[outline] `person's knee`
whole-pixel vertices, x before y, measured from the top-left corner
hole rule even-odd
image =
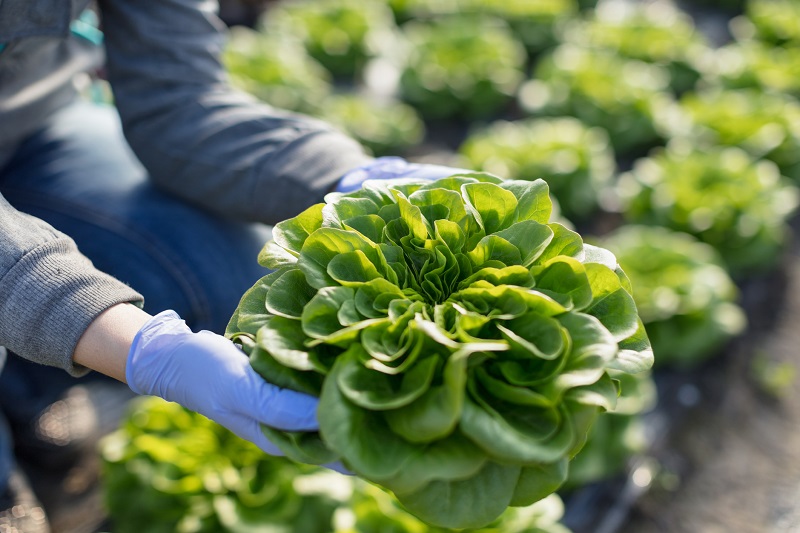
[[[201,273],[204,277],[200,289],[204,294],[202,300],[206,302],[207,308],[192,313],[197,323],[186,322],[194,329],[206,329],[219,334],[223,333],[232,315],[245,292],[270,271],[257,262],[259,252],[271,237],[270,229],[266,226],[258,224],[236,224],[224,230],[230,235],[223,249],[217,250],[215,261],[218,267],[210,271],[204,264]]]

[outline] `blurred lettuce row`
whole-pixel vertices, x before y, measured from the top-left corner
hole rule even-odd
[[[734,42],[708,53],[703,59],[705,66],[706,78],[710,83],[720,85],[727,88],[755,88],[773,92],[784,92],[800,98],[800,46],[778,47],[752,40]]]
[[[118,430],[104,438],[100,443],[106,504],[116,533],[212,533],[256,531],[275,533],[328,533],[335,509],[341,504],[342,490],[331,492],[341,476],[331,477],[323,484],[314,482],[315,469],[298,465],[284,459],[267,456],[254,445],[241,439],[215,423],[174,403],[169,403],[154,397],[134,401],[129,415]]]
[[[233,85],[280,109],[300,112],[323,118],[345,130],[375,155],[395,154],[422,141],[424,134],[424,123],[413,108],[390,97],[375,99],[367,95],[334,94],[329,72],[309,56],[299,41],[289,36],[272,36],[243,27],[233,27],[223,57]]]
[[[389,0],[389,4],[395,13],[396,18],[403,22],[415,19],[465,14],[499,18],[507,22],[518,39],[523,43],[530,54],[534,55],[556,44],[556,29],[566,21],[578,14],[578,5],[577,0]]]
[[[424,123],[414,108],[394,99],[371,99],[369,95],[353,94],[335,94],[325,98],[321,103],[321,110],[317,115],[344,130],[360,142],[375,156],[396,155],[404,150],[419,144],[423,139],[425,132]]]
[[[392,48],[398,36],[391,9],[383,2],[354,0],[293,0],[277,2],[265,12],[260,23],[260,29],[268,34],[289,35],[297,38],[303,43],[309,54],[327,69],[336,77],[354,80],[358,78],[369,61]]]
[[[426,21],[412,21],[403,27],[409,46],[400,78],[399,89],[402,98],[417,109],[427,119],[457,118],[468,119],[486,118],[500,112],[512,103],[518,87],[524,77],[523,69],[526,61],[526,53],[520,42],[516,40],[506,24],[499,20],[485,17],[456,16]]]
[[[695,146],[711,147],[715,145],[740,147],[756,158],[768,159],[777,164],[782,174],[790,178],[796,183],[800,183],[800,103],[789,95],[768,93],[755,89],[729,90],[714,88],[687,94],[680,100],[680,107],[688,120],[683,132],[675,135],[686,135]]]
[[[705,60],[708,65],[709,81],[731,88],[757,88],[772,92],[788,93],[796,97],[800,96],[800,35],[800,4],[792,0],[749,0],[746,5],[745,13],[731,20],[729,25],[735,41],[708,54]]]
[[[223,62],[227,69],[233,85],[278,108],[307,113],[320,112],[320,102],[332,92],[330,75],[323,67],[309,56],[299,41],[290,37],[266,35],[248,28],[237,26],[230,30],[229,38],[223,54]]]
[[[405,509],[431,525],[454,528],[485,527],[510,507],[525,507],[553,493],[565,479],[569,460],[578,452],[594,419],[615,406],[619,388],[609,372],[641,373],[652,365],[652,353],[626,277],[609,251],[584,244],[580,236],[551,220],[551,203],[545,181],[502,180],[489,174],[456,175],[433,182],[366,182],[359,192],[332,195],[296,217],[277,224],[259,259],[271,272],[245,294],[225,333],[249,353],[252,366],[269,382],[318,396],[320,433],[293,433],[261,428],[286,455],[301,462],[323,464],[339,460],[354,473],[393,492]]]
[[[661,226],[691,234],[715,248],[720,254],[728,270],[735,277],[763,272],[775,267],[779,261],[787,238],[787,219],[798,206],[798,189],[782,176],[774,163],[765,160],[757,161],[741,149],[732,147],[696,148],[689,143],[680,141],[658,150],[649,157],[638,160],[631,171],[620,176],[617,189],[621,203],[619,207],[629,222]]]
[[[599,3],[596,9],[584,18],[575,18],[567,24],[562,32],[562,40],[589,49],[606,50],[622,57],[639,60],[659,65],[668,69],[671,89],[678,94],[692,89],[700,78],[700,66],[697,60],[707,50],[708,45],[703,35],[695,28],[693,20],[687,13],[670,3],[661,0],[649,3],[620,0],[606,0]]]
[[[795,0],[748,0],[744,13],[730,21],[731,31],[738,40],[753,39],[774,45],[785,46],[797,46],[800,42],[800,4]]]
[[[601,239],[602,245],[613,251],[636,289],[634,297],[652,344],[658,368],[671,367],[690,368],[717,354],[728,341],[745,330],[746,320],[744,313],[737,303],[739,294],[736,286],[725,269],[717,252],[710,246],[685,233],[672,231],[664,227],[630,225],[622,227]]]
[[[613,372],[612,376],[620,381],[621,394],[614,410],[597,419],[590,431],[585,445],[578,454],[570,463],[569,476],[560,492],[569,492],[586,485],[604,480],[623,473],[628,469],[630,461],[635,457],[646,452],[650,444],[645,425],[643,415],[653,409],[657,402],[656,386],[650,373],[643,373],[632,375]],[[661,355],[654,351],[657,358]]]
[[[548,184],[551,193],[557,200],[563,215],[568,219],[576,220],[585,219],[596,211],[598,204],[598,196],[610,185],[615,169],[614,153],[610,146],[606,131],[598,128],[591,128],[572,117],[549,118],[512,121],[499,121],[469,135],[459,150],[466,160],[463,166],[519,180],[529,180],[544,179]]]
[[[611,143],[618,157],[638,153],[663,142],[666,126],[675,114],[675,102],[669,91],[669,74],[664,67],[635,60],[626,59],[610,51],[589,49],[569,44],[560,46],[541,60],[535,69],[533,78],[520,88],[519,98],[522,108],[533,116],[574,116],[589,126],[603,128],[608,131]]]
[[[320,468],[301,466],[282,458],[265,455],[252,444],[237,437],[224,428],[176,404],[151,397],[137,400],[119,429],[101,442],[105,495],[115,532],[192,533],[259,532],[282,533],[444,533],[451,530],[429,527],[400,508],[391,496],[373,485]],[[511,509],[488,527],[473,531],[477,533],[570,533],[558,523],[563,514],[563,504],[555,494],[529,507]]]

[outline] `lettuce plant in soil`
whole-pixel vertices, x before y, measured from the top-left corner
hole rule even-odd
[[[382,54],[387,46],[391,46],[396,35],[396,28],[391,10],[383,2],[352,0],[294,0],[276,3],[266,11],[259,26],[267,34],[284,34],[296,37],[304,44],[309,54],[338,78],[356,79],[370,60]]]
[[[629,374],[621,373],[610,374],[620,381],[622,391],[614,410],[598,418],[588,435],[586,444],[570,463],[569,476],[562,491],[576,489],[587,484],[606,479],[624,472],[630,460],[637,454],[644,453],[650,444],[642,416],[656,405],[656,387],[650,373]],[[654,351],[658,359],[658,352]]]
[[[517,89],[523,78],[526,55],[524,48],[502,20],[484,17],[464,16],[452,16],[425,22],[417,21],[406,24],[403,28],[410,44],[400,79],[400,96],[428,119],[462,118],[467,119],[485,118],[500,112],[512,102]]]
[[[552,196],[557,199],[564,216],[570,219],[585,219],[597,209],[599,194],[609,186],[615,170],[614,154],[605,131],[599,128],[591,128],[571,117],[559,117],[550,119],[526,119],[515,121],[498,121],[471,134],[460,147],[460,152],[466,157],[466,166],[515,179],[526,180],[544,179],[548,184]]]
[[[426,0],[388,0],[399,21],[406,21],[413,19],[427,18],[467,14],[496,17],[506,21],[514,33],[532,55],[536,54],[557,43],[556,29],[567,20],[577,15],[578,7],[576,0]]]
[[[617,403],[618,383],[607,372],[640,373],[652,365],[652,351],[632,297],[630,283],[609,251],[585,244],[579,235],[550,220],[551,203],[545,181],[504,181],[489,174],[454,175],[434,182],[366,182],[362,191],[332,195],[293,218],[277,224],[258,260],[271,271],[244,295],[226,331],[247,352],[255,370],[271,383],[319,396],[319,432],[281,432],[264,426],[265,433],[293,460],[320,465],[340,460],[352,472],[391,491],[408,511],[434,526],[458,528],[481,527],[498,517],[508,506],[527,506],[554,492],[566,478],[569,459],[578,452],[594,419]]]
[[[533,79],[523,84],[519,92],[519,103],[525,111],[536,117],[553,116],[573,116],[590,126],[603,128],[608,131],[611,143],[619,157],[636,154],[663,142],[664,129],[676,104],[669,90],[669,74],[664,67],[622,57],[606,50],[585,48],[571,44],[563,44],[539,60],[534,70]]]
[[[703,58],[705,76],[710,83],[720,85],[727,88],[755,88],[767,91],[787,93],[795,97],[800,96],[800,78],[797,74],[800,69],[800,47],[795,46],[783,47],[772,46],[758,41],[743,41],[732,43],[707,53]]]
[[[275,533],[329,533],[334,510],[341,505],[341,498],[314,481],[316,468],[266,455],[252,443],[243,440],[217,424],[176,404],[151,397],[136,400],[119,429],[100,441],[105,499],[115,533],[214,533],[256,531]]]
[[[399,101],[390,99],[372,100],[365,95],[355,94],[337,94],[328,97],[321,102],[321,117],[345,130],[376,156],[392,154],[396,154],[421,142],[425,132],[425,126],[415,109]]]
[[[657,358],[657,366],[692,367],[714,355],[734,336],[744,331],[747,322],[744,313],[737,303],[739,292],[724,267],[718,253],[710,246],[685,233],[672,231],[667,228],[629,225],[603,237],[601,244],[613,251],[636,288],[635,300]]]
[[[406,533],[443,533],[453,530],[431,528],[402,509],[390,494],[357,478],[263,454],[254,445],[239,438],[215,423],[176,404],[151,397],[134,401],[119,429],[101,441],[105,496],[115,531],[126,532],[144,529],[148,532],[209,533],[256,531],[274,533],[372,533],[379,532]],[[554,494],[528,507],[510,508],[488,526],[474,533],[569,533],[559,522],[564,510],[562,501]]]
[[[727,269],[736,277],[766,271],[777,265],[784,247],[788,230],[787,219],[795,211],[798,201],[798,189],[782,176],[774,163],[765,160],[757,161],[741,149],[728,147],[699,148],[685,142],[673,142],[666,148],[636,162],[632,170],[620,177],[617,188],[621,199],[621,209],[629,222],[656,225],[691,234],[714,247],[721,255]]]
[[[793,0],[749,0],[746,6],[744,15],[735,18],[730,24],[732,32],[738,40],[755,39],[769,44],[785,46],[795,46],[800,44],[800,4]]]
[[[525,46],[530,55],[534,56],[558,43],[557,30],[564,22],[578,15],[578,6],[576,0],[551,0],[547,1],[515,0],[472,0],[472,9],[479,13],[495,16],[507,21],[515,35]]]
[[[782,174],[790,178],[796,183],[800,182],[800,103],[791,96],[766,92],[756,89],[723,90],[718,88],[685,95],[679,103],[688,120],[688,131],[684,132],[696,145],[710,147],[715,145],[738,146],[756,158],[765,158],[777,164]]]
[[[271,36],[243,27],[239,26],[232,28],[222,58],[233,85],[278,108],[309,113],[313,113],[319,111],[319,103],[332,92],[330,76],[326,69],[310,57],[300,42],[290,37],[282,36]]]
[[[700,66],[697,62],[708,46],[702,34],[695,28],[692,18],[684,11],[667,2],[639,3],[615,0],[601,3],[590,17],[572,19],[565,27],[563,34],[564,41],[588,48],[607,50],[622,57],[657,64],[666,68],[670,76],[670,85],[675,92],[682,93],[693,88],[700,77]]]

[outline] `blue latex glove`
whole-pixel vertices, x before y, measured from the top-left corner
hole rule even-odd
[[[239,436],[254,443],[267,453],[274,455],[283,455],[278,448],[267,439],[260,430],[261,423],[283,430],[312,431],[318,428],[316,417],[317,398],[269,384],[251,368],[247,356],[228,339],[208,331],[192,332],[174,311],[165,311],[149,319],[134,338],[127,360],[126,377],[129,387],[138,394],[154,395],[180,404],[209,418],[226,427]]]
[[[470,172],[466,170],[439,165],[411,163],[400,157],[382,157],[374,160],[345,174],[340,180],[335,188],[335,192],[350,192],[361,188],[364,182],[368,180],[393,180],[397,181],[428,180],[432,181],[453,175]]]

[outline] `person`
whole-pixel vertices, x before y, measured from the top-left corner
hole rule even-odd
[[[76,377],[95,371],[125,383],[136,393],[160,396],[207,416],[271,453],[280,453],[260,432],[260,423],[288,430],[316,429],[316,398],[270,385],[253,372],[245,355],[221,334],[243,292],[266,273],[255,259],[270,235],[268,225],[295,215],[333,190],[354,190],[366,179],[409,177],[430,179],[454,173],[451,168],[409,163],[399,158],[373,159],[356,142],[324,122],[264,105],[230,88],[219,59],[225,28],[216,16],[216,2],[209,0],[99,0],[96,8],[102,21],[103,46],[70,29],[90,0],[3,0],[0,5],[0,344],[13,355],[0,357],[17,375],[2,382],[3,407],[25,408],[35,403],[25,396],[25,385],[51,386],[38,378],[54,367]],[[0,531],[48,532],[47,519],[15,461],[7,417],[0,416]],[[103,62],[113,92],[115,107],[88,104],[76,96],[73,78]]]

